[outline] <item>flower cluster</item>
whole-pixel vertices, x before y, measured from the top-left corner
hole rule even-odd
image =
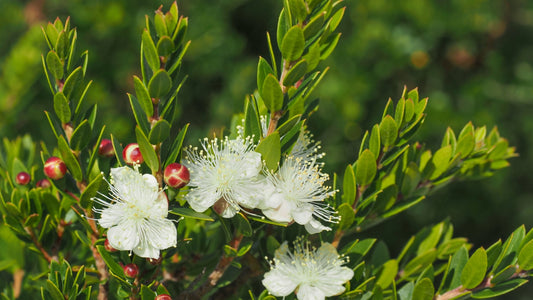
[[[177,245],[177,233],[176,228],[172,221],[166,218],[168,213],[168,200],[165,192],[160,190],[156,178],[149,174],[142,174],[129,167],[111,168],[110,196],[102,195],[103,198],[93,199],[104,207],[93,209],[101,215],[98,221],[99,225],[108,229],[107,236],[110,246],[118,250],[129,250],[141,257],[158,259],[161,250]]]
[[[225,138],[221,141],[204,139],[201,144],[201,149],[190,147],[186,150],[184,163],[190,171],[190,189],[185,198],[191,207],[200,213],[211,207],[223,217],[232,217],[241,209],[253,210],[260,209],[266,217],[274,221],[289,224],[293,222],[304,225],[309,233],[315,233],[330,229],[319,221],[335,222],[339,220],[332,208],[323,201],[336,193],[323,184],[329,179],[328,175],[321,172],[322,163],[316,161],[324,155],[318,152],[319,144],[314,142],[307,131],[302,130],[296,143],[291,152],[283,158],[277,172],[273,172],[264,167],[260,154],[254,151],[256,146],[250,137],[243,138],[241,134],[235,139]]]
[[[329,243],[324,243],[317,249],[310,247],[309,242],[305,242],[302,238],[298,238],[294,243],[294,253],[290,252],[286,241],[276,251],[274,259],[270,262],[271,270],[265,274],[262,283],[271,294],[275,296],[287,296],[294,292],[299,300],[316,299],[316,300],[331,296],[338,295],[344,292],[345,288],[343,284],[352,278],[354,273],[350,268],[342,266],[346,261],[339,256],[334,246]]]

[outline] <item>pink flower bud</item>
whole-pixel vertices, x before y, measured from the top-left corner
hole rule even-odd
[[[98,150],[98,154],[104,157],[113,157],[114,155],[114,149],[111,140],[107,139],[103,139],[100,144]]]
[[[65,164],[60,158],[56,157],[51,157],[45,162],[44,167],[44,174],[48,177],[54,180],[57,180],[63,178],[66,173],[67,169],[66,165]]]
[[[16,179],[16,183],[19,185],[26,185],[30,182],[31,178],[29,174],[26,172],[21,172],[17,174]]]
[[[127,277],[131,278],[135,278],[138,274],[139,270],[138,266],[132,263],[124,266],[123,267],[124,272]]]
[[[178,189],[183,187],[189,183],[190,179],[190,175],[189,171],[185,166],[178,163],[171,163],[165,168],[164,175],[164,180],[167,185],[173,188]]]
[[[108,239],[106,239],[104,243],[104,245],[105,249],[109,252],[114,252],[118,251],[117,249],[113,248],[110,244]]]
[[[172,300],[172,299],[169,295],[165,294],[159,294],[161,295],[156,296],[155,300]]]
[[[51,184],[49,180],[47,179],[43,179],[39,180],[36,184],[36,187],[41,188],[47,188],[51,186]]]
[[[131,143],[126,146],[122,152],[123,158],[126,164],[131,165],[136,164],[140,164],[144,162],[144,160],[138,145],[137,143]]]

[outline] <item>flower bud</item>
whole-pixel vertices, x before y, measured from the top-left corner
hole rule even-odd
[[[60,158],[56,157],[51,157],[45,162],[44,167],[44,174],[48,177],[54,180],[57,180],[63,178],[66,173],[67,169],[66,165],[65,164]]]
[[[131,165],[136,164],[140,164],[144,162],[144,160],[138,145],[137,143],[131,143],[126,146],[122,152],[123,158],[126,164]]]
[[[132,263],[124,266],[123,265],[123,270],[126,276],[130,278],[135,278],[138,274],[139,270],[138,266]]]
[[[36,187],[41,188],[47,188],[51,186],[51,184],[49,180],[47,179],[43,179],[39,180],[36,184]]]
[[[17,174],[16,179],[16,183],[19,185],[26,185],[30,182],[31,178],[29,174],[26,172],[21,172]]]
[[[164,180],[167,185],[173,188],[178,189],[183,187],[189,183],[190,179],[190,175],[189,171],[185,166],[178,163],[171,163],[165,168],[164,175]]]
[[[115,252],[118,250],[114,248],[110,245],[110,244],[108,239],[106,239],[104,243],[104,245],[105,249],[109,252]]]
[[[98,150],[98,154],[104,157],[113,157],[114,155],[114,149],[111,140],[107,139],[103,139],[100,144]]]
[[[165,294],[160,294],[156,296],[155,300],[172,300],[172,299],[169,295]]]

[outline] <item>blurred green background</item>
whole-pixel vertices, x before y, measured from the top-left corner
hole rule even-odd
[[[477,246],[488,246],[500,238],[504,238],[520,225],[533,226],[533,160],[531,148],[533,143],[533,2],[525,0],[461,0],[431,1],[427,0],[395,1],[377,0],[349,1],[341,28],[343,33],[339,45],[326,64],[332,68],[315,94],[321,101],[320,110],[311,118],[310,127],[326,153],[326,171],[341,173],[347,163],[354,162],[362,134],[378,121],[388,98],[398,99],[405,84],[410,89],[418,86],[421,95],[429,97],[428,117],[417,138],[436,149],[447,125],[457,132],[470,120],[476,125],[498,126],[500,132],[521,155],[511,161],[512,165],[492,178],[474,182],[455,183],[437,192],[422,204],[366,233],[383,239],[390,245],[391,255],[397,255],[403,242],[420,228],[449,217],[455,225],[457,236],[466,236]],[[119,0],[0,0],[0,136],[12,138],[29,132],[34,139],[53,145],[52,135],[44,118],[43,110],[52,110],[52,100],[43,75],[40,54],[46,49],[39,26],[58,17],[63,19],[70,15],[72,24],[78,28],[79,49],[89,49],[88,78],[95,80],[88,98],[99,105],[101,122],[123,142],[133,141],[133,124],[126,93],[133,91],[132,75],[138,74],[140,34],[144,23],[144,15],[153,13],[161,3],[166,9],[171,1]],[[228,127],[233,113],[241,111],[244,95],[253,91],[256,80],[255,70],[258,56],[267,56],[265,31],[274,32],[281,4],[279,0],[178,1],[180,13],[189,17],[191,44],[181,73],[190,75],[178,98],[183,107],[179,124],[192,123],[187,143],[193,143],[211,131]],[[533,283],[527,287],[498,299],[531,299]]]

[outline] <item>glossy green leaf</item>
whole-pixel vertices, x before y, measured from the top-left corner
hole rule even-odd
[[[176,215],[178,215],[182,217],[195,219],[207,221],[215,221],[210,216],[200,213],[197,212],[189,208],[185,207],[176,207],[169,211],[169,213]]]
[[[146,59],[146,61],[154,73],[158,70],[160,69],[160,61],[155,44],[151,37],[149,32],[145,29],[142,35],[142,48],[144,56]]]
[[[355,200],[357,187],[356,186],[356,180],[354,171],[352,165],[348,165],[345,170],[343,178],[343,196],[342,194],[343,203],[347,203],[351,206]]]
[[[46,64],[48,68],[48,69],[54,77],[56,79],[62,79],[64,74],[64,65],[63,63],[55,51],[51,50],[50,50],[46,56]]]
[[[81,167],[77,159],[72,152],[63,136],[59,136],[58,141],[58,148],[65,163],[68,169],[72,175],[77,181],[83,181],[83,176],[82,172]]]
[[[135,129],[136,139],[140,150],[145,162],[149,167],[153,173],[157,172],[159,169],[159,162],[158,157],[152,145],[148,139],[138,125]]]
[[[92,132],[91,127],[87,119],[82,122],[76,128],[73,132],[71,138],[70,145],[72,149],[78,151],[84,149],[88,144],[91,140],[92,136]]]
[[[163,13],[159,10],[155,12],[154,19],[154,23],[156,31],[158,36],[161,37],[169,35],[167,27]]]
[[[169,91],[172,85],[172,81],[168,73],[164,70],[157,70],[149,82],[148,86],[148,90],[151,97],[158,99],[166,95]]]
[[[124,166],[125,164],[122,154],[123,150],[123,148],[117,138],[112,134],[110,136],[114,150],[115,156],[117,160],[119,166]]]
[[[442,148],[436,151],[432,158],[432,163],[435,168],[430,177],[430,181],[436,179],[444,173],[448,168],[450,161],[452,157],[452,151],[451,144],[447,146]]]
[[[389,147],[393,146],[395,141],[396,141],[398,134],[398,126],[395,120],[389,115],[386,115],[381,122],[379,126],[381,144],[383,145],[384,149],[388,149]]]
[[[96,247],[101,256],[105,262],[111,273],[120,278],[125,278],[124,272],[122,268],[111,255],[105,248],[105,247],[101,245],[97,245]]]
[[[474,150],[475,142],[473,134],[469,132],[467,132],[460,137],[457,143],[456,152],[456,153],[460,153],[460,158],[465,158]]]
[[[176,138],[175,139],[171,147],[171,152],[168,156],[165,161],[165,167],[171,163],[176,162],[181,151],[182,146],[184,138],[186,134],[189,124],[186,124],[180,131]]]
[[[321,44],[320,50],[321,54],[320,56],[320,60],[325,60],[334,50],[336,46],[337,45],[341,35],[341,33],[339,33],[331,36],[322,43]]]
[[[151,144],[158,144],[162,142],[169,137],[170,133],[170,129],[171,127],[167,120],[161,119],[154,124],[149,134],[149,140]]]
[[[244,236],[247,237],[251,237],[253,234],[253,230],[248,220],[242,213],[237,213],[232,220],[234,224],[236,229]]]
[[[52,281],[48,279],[46,282],[46,289],[49,294],[53,300],[63,300],[64,298],[62,294],[57,285],[52,282]]]
[[[63,88],[63,92],[68,99],[72,101],[77,100],[73,98],[74,95],[78,95],[79,93],[78,88],[80,88],[80,85],[83,80],[83,71],[81,67],[77,67],[66,79]]]
[[[486,252],[484,248],[479,248],[469,259],[463,269],[461,275],[461,282],[464,288],[468,289],[472,289],[478,286],[482,282],[485,277],[485,274],[487,270],[487,257]]]
[[[160,57],[161,56],[166,57],[172,54],[175,48],[174,45],[173,41],[168,36],[165,36],[161,37],[157,44],[157,51]]]
[[[306,74],[308,67],[307,61],[304,59],[302,59],[292,67],[290,69],[287,73],[283,81],[283,85],[286,86],[292,86]]]
[[[68,32],[64,31],[59,32],[59,33],[55,47],[55,49],[57,53],[60,58],[64,59],[67,57],[69,45]]]
[[[291,14],[294,18],[295,16],[298,21],[299,22],[303,22],[306,18],[308,13],[307,8],[307,4],[303,1],[305,0],[288,0],[290,8]]]
[[[404,268],[404,273],[402,277],[407,277],[418,273],[422,271],[428,266],[434,262],[437,256],[436,249],[432,249],[416,257],[407,263],[407,264]]]
[[[499,284],[494,287],[485,289],[475,292],[472,296],[472,298],[477,299],[481,299],[494,298],[501,295],[508,293],[525,284],[528,282],[528,279],[516,278],[509,281]]]
[[[311,46],[309,48],[308,52],[303,57],[307,62],[308,63],[307,72],[311,72],[312,71],[317,67],[320,61],[320,48],[317,42]]]
[[[244,121],[244,132],[245,136],[253,137],[254,143],[257,143],[263,135],[262,128],[260,121],[259,113],[257,107],[257,103],[255,99],[252,94],[251,98],[247,97],[246,102],[245,114]]]
[[[357,161],[355,175],[356,181],[359,186],[368,186],[373,180],[376,174],[377,170],[376,159],[374,154],[369,150],[365,149]]]
[[[424,300],[431,300],[433,299],[435,290],[431,279],[427,278],[425,278],[417,282],[413,291],[413,298],[411,299]]]
[[[92,198],[96,196],[100,188],[103,181],[103,174],[100,173],[100,174],[93,179],[87,186],[85,190],[83,192],[80,197],[80,205],[85,208],[91,207],[90,206],[92,202]]]
[[[280,50],[282,54],[282,58],[290,62],[297,60],[303,53],[305,45],[305,40],[303,31],[300,26],[296,25],[291,27],[284,36],[282,41]]]
[[[379,156],[381,152],[381,145],[380,134],[379,125],[375,124],[372,129],[369,140],[369,147],[368,149],[376,156],[374,157],[379,157]]]
[[[130,94],[128,94],[129,99],[130,101],[130,105],[132,109],[137,124],[146,135],[149,131],[150,125],[147,120],[146,115],[136,97]]]
[[[270,112],[275,112],[281,110],[283,107],[283,93],[279,83],[277,79],[272,74],[268,74],[263,83],[262,91],[261,95],[265,105]]]
[[[70,122],[71,116],[71,112],[68,100],[62,92],[58,92],[54,97],[54,110],[56,114],[56,115],[62,123],[66,123]]]
[[[266,77],[270,74],[274,75],[274,78],[276,75],[269,63],[263,58],[259,56],[259,60],[257,68],[257,85],[259,93],[262,94],[263,84]]]
[[[528,270],[533,269],[533,239],[523,246],[519,253],[518,258],[518,263],[521,269]]]
[[[141,79],[136,76],[133,76],[134,85],[136,96],[142,108],[146,114],[147,117],[151,117],[153,114],[153,104],[148,91]]]
[[[355,219],[355,213],[353,209],[350,204],[346,203],[342,203],[341,205],[337,207],[337,211],[340,218],[339,224],[338,226],[340,230],[344,230],[349,228],[351,226]]]
[[[290,18],[288,14],[286,9],[284,7],[281,12],[278,19],[276,36],[277,38],[277,44],[281,50],[282,40],[291,26]]]
[[[142,300],[154,300],[156,297],[157,296],[155,292],[151,290],[151,288],[147,287],[149,286],[141,285],[140,294]]]
[[[280,137],[278,132],[274,132],[268,136],[260,142],[260,144],[256,147],[255,152],[261,153],[263,161],[264,161],[267,168],[273,171],[277,169],[281,156],[281,152]]]
[[[398,271],[398,263],[397,261],[393,259],[394,260],[390,260],[383,264],[381,272],[376,281],[376,285],[380,286],[383,290],[389,287],[397,275]]]
[[[320,13],[309,21],[303,28],[304,36],[306,40],[309,39],[315,35],[321,30],[324,23],[324,13]]]

